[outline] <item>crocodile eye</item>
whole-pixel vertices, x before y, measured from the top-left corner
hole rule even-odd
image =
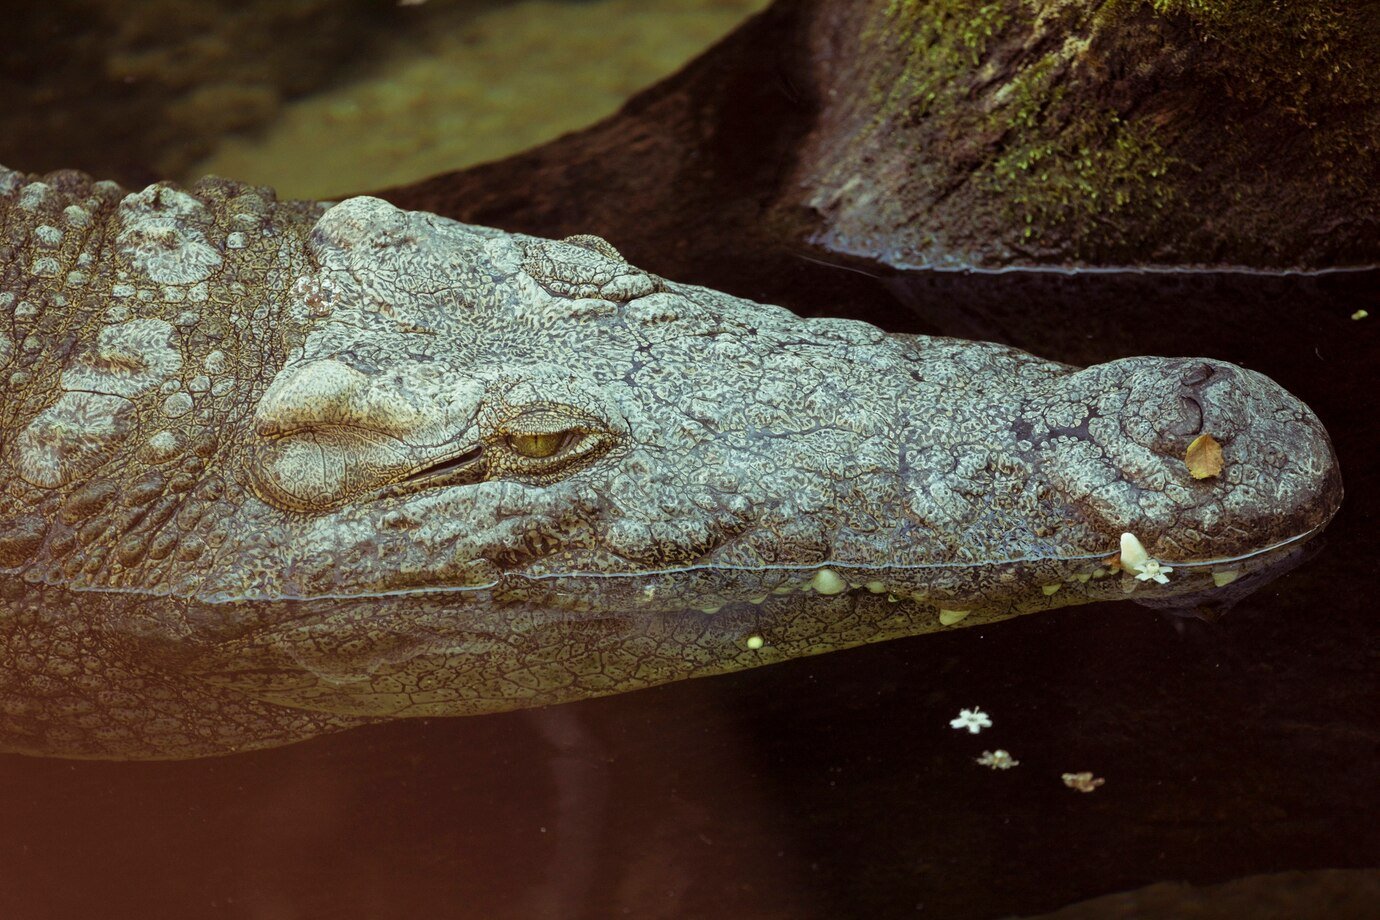
[[[529,408],[512,417],[495,423],[487,440],[491,448],[487,460],[489,477],[507,477],[533,482],[549,482],[564,476],[601,456],[614,446],[616,441],[606,423],[589,413],[575,407],[548,404]]]
[[[506,437],[507,444],[517,453],[525,457],[540,459],[551,457],[568,444],[576,433],[568,430],[548,433],[532,434],[511,434]]]

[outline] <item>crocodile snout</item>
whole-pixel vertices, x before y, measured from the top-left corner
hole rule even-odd
[[[1071,392],[1082,395],[1092,418],[1087,427],[1087,445],[1051,454],[1051,477],[1109,541],[1122,532],[1134,532],[1156,556],[1183,561],[1244,556],[1316,531],[1332,517],[1342,500],[1341,480],[1331,442],[1315,414],[1300,400],[1263,374],[1210,358],[1137,358],[1119,360],[1078,372],[1065,382],[1064,399]],[[1189,445],[1209,435],[1221,448],[1222,469],[1196,476],[1186,460]]]

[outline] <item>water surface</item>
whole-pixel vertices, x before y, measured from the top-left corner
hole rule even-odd
[[[1215,356],[1264,372],[1309,403],[1333,435],[1348,493],[1341,511],[1309,560],[1211,624],[1123,603],[1084,606],[536,712],[390,723],[254,754],[176,763],[103,763],[0,757],[0,917],[28,918],[608,918],[995,917],[1038,914],[1079,900],[1171,879],[1206,884],[1269,872],[1380,865],[1377,831],[1377,615],[1380,575],[1372,547],[1380,511],[1375,398],[1380,281],[1376,271],[1285,276],[1226,273],[1001,274],[856,272],[789,258],[784,271],[762,263],[738,292],[812,312],[849,315],[898,331],[998,340],[1080,366],[1134,354]],[[948,726],[961,707],[988,711],[995,725],[976,737]],[[1088,770],[1107,781],[1090,795],[1065,788],[1060,774]],[[999,746],[1021,761],[1008,772],[985,769],[974,758]],[[332,173],[330,192],[387,184],[375,171],[364,181]],[[321,138],[321,162],[362,141]],[[438,152],[454,125],[433,125]],[[424,55],[404,66],[426,72],[437,65]],[[322,97],[325,114],[343,97]]]

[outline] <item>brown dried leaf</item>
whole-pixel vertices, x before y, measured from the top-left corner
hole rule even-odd
[[[1221,445],[1209,434],[1202,434],[1191,443],[1185,452],[1185,462],[1192,476],[1196,479],[1210,478],[1220,474],[1224,465]]]

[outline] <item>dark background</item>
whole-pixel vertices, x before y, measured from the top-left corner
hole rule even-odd
[[[668,255],[643,267],[811,313],[853,316],[899,331],[995,339],[1080,366],[1132,354],[1203,355],[1233,361],[1269,375],[1310,404],[1333,435],[1348,496],[1313,557],[1212,624],[1124,604],[1079,607],[533,713],[385,724],[256,754],[180,763],[89,763],[0,756],[0,918],[43,918],[742,917],[990,917],[1040,913],[1075,901],[1171,879],[1206,884],[1269,872],[1380,865],[1377,830],[1377,562],[1376,377],[1380,289],[1375,271],[1306,277],[1211,273],[1038,274],[893,273],[821,264],[828,254],[739,246],[729,259],[712,239],[645,235],[633,248]],[[995,726],[976,738],[947,726],[960,707],[990,712]],[[1087,796],[1063,787],[1059,774],[1084,769],[1107,779]],[[995,746],[1010,750],[1021,766],[998,773],[972,761]],[[741,210],[752,189],[724,187],[724,213]],[[70,163],[10,163],[40,170]],[[508,227],[501,209],[485,219]]]

